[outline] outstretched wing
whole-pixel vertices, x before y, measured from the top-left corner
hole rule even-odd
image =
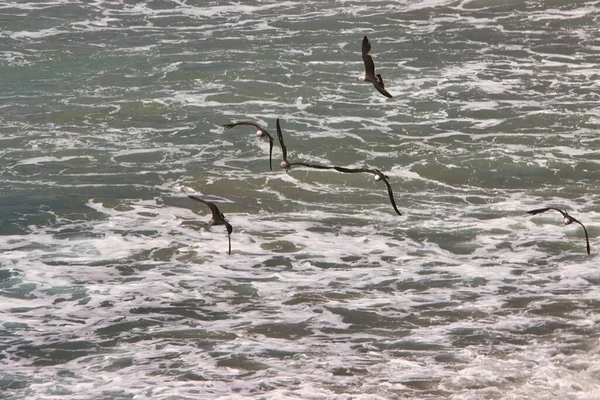
[[[393,195],[393,192],[391,186],[387,180],[387,179],[384,178],[383,180],[387,187],[388,192],[390,200],[391,203],[395,211],[398,215],[402,215],[398,209],[395,202]]]
[[[362,46],[362,56],[367,55],[370,53],[371,49],[371,45],[366,35],[363,37]]]
[[[388,176],[383,174],[382,172],[377,169],[359,168],[354,169],[342,167],[339,167],[335,166],[333,168],[340,172],[349,173],[369,173],[375,175],[379,175],[383,178],[389,179],[389,177]]]
[[[287,149],[284,143],[283,138],[283,137],[280,125],[279,118],[277,118],[276,125],[277,133],[281,148],[282,148],[283,158],[283,160],[287,161]]]
[[[583,224],[578,220],[572,217],[571,218],[572,220],[580,225],[581,225],[584,230],[585,235],[586,239],[587,252],[588,254],[588,256],[591,252],[589,240],[589,236],[588,235],[587,230]]]
[[[366,172],[373,173],[371,170],[363,168],[356,169],[341,167],[336,166],[333,168],[337,171],[345,173],[361,173]]]
[[[384,87],[379,84],[375,83],[373,83],[374,86],[377,90],[379,92],[385,96],[389,98],[393,98],[393,97]]]
[[[269,135],[269,159],[270,171],[272,171],[272,155],[273,145],[273,140]]]
[[[226,221],[225,225],[227,232],[228,236],[229,248],[228,254],[231,255],[231,234],[233,230],[232,226],[228,223]]]
[[[264,130],[261,126],[256,123],[250,122],[242,122],[244,121],[241,122],[231,123],[223,125],[226,128],[230,129],[236,126],[241,125],[246,125],[253,126],[264,131]]]
[[[385,86],[382,78],[380,74],[377,74],[376,79],[377,77],[376,82],[373,82],[374,87],[382,94],[385,96],[389,98],[390,98],[394,97],[385,89]]]
[[[196,196],[192,195],[188,195],[188,197],[192,199],[203,203],[207,205],[211,211],[213,218],[213,219],[218,220],[219,218],[223,218],[224,220],[224,215],[222,214],[218,208],[214,203],[208,202]]]
[[[366,168],[353,169],[349,168],[339,167],[335,166],[334,169],[340,172],[349,173],[370,173],[375,175],[379,175],[386,185],[391,203],[395,211],[398,215],[402,215],[398,209],[395,200],[393,196],[393,191],[390,184],[387,180],[387,176],[386,176],[378,170],[373,170]]]
[[[527,211],[527,214],[534,215],[545,212],[550,210],[550,208],[540,208],[542,209],[538,209]]]
[[[365,75],[368,76],[374,77],[375,66],[372,58],[369,54],[371,49],[371,45],[367,37],[364,35],[362,46],[362,56],[365,67]]]
[[[336,167],[329,166],[325,166],[321,165],[311,164],[300,162],[296,162],[294,163],[290,163],[290,166],[297,165],[303,166],[311,168],[320,169],[333,169]]]
[[[542,213],[550,210],[554,210],[559,212],[561,213],[563,217],[567,217],[569,215],[563,211],[557,208],[551,207],[547,207],[545,208],[538,209],[527,211],[527,214],[534,215]]]

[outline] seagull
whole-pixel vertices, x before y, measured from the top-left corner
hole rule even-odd
[[[192,195],[188,195],[189,198],[198,201],[207,205],[210,209],[212,213],[212,218],[206,223],[209,225],[225,225],[227,231],[229,244],[229,255],[231,255],[231,243],[230,236],[233,230],[232,226],[227,222],[223,213],[221,213],[217,206],[214,203],[208,202],[196,196]]]
[[[296,162],[292,163],[288,162],[287,157],[287,149],[284,143],[283,138],[282,132],[280,126],[279,118],[277,118],[276,125],[277,133],[282,150],[283,155],[283,159],[280,164],[281,169],[289,170],[293,165],[303,166],[311,168],[320,169],[332,169],[335,167],[329,166],[325,166],[300,162]]]
[[[382,78],[380,74],[375,75],[375,68],[373,60],[369,53],[371,49],[371,45],[369,40],[368,40],[367,36],[364,36],[362,44],[362,56],[364,63],[365,67],[365,71],[364,76],[358,77],[357,80],[363,81],[367,81],[372,82],[374,86],[380,93],[389,98],[393,97],[386,89]]]
[[[365,168],[353,169],[335,166],[334,169],[340,172],[347,173],[370,173],[374,175],[374,179],[377,181],[383,180],[387,187],[388,192],[391,203],[395,211],[399,215],[403,215],[399,211],[397,207],[393,196],[393,192],[391,186],[388,181],[389,177],[384,174],[378,169],[371,169]]]
[[[236,126],[241,125],[246,125],[253,126],[257,128],[257,132],[256,133],[257,137],[266,138],[269,142],[270,149],[269,150],[269,159],[270,171],[272,171],[272,167],[271,163],[273,146],[274,140],[273,138],[266,130],[256,123],[252,122],[236,122],[238,123],[233,123],[222,125],[226,128],[230,129]]]
[[[587,249],[588,256],[590,253],[590,246],[588,234],[586,229],[584,225],[578,220],[569,215],[567,211],[556,208],[550,207],[546,207],[548,208],[537,209],[526,212],[531,215],[535,215],[541,213],[551,210],[557,211],[561,213],[563,217],[564,225],[568,225],[574,222],[577,223],[583,227],[586,239]]]

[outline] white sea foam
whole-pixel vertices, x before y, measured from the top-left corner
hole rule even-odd
[[[409,398],[596,398],[600,392],[598,376],[597,238],[598,126],[595,5],[591,3],[526,10],[498,1],[337,2],[275,2],[192,4],[188,2],[119,4],[101,0],[80,5],[65,1],[6,3],[0,8],[33,19],[7,22],[0,37],[10,41],[0,55],[7,81],[3,114],[0,268],[1,323],[0,388],[16,398],[138,397],[143,398]],[[267,170],[268,142],[256,140],[250,127],[224,132],[221,124],[244,120],[256,121],[274,134],[275,118],[280,117],[291,161],[379,168],[388,174],[402,217],[393,212],[384,183],[373,181],[371,174],[346,174],[295,167],[287,173],[278,169],[281,152],[275,136],[274,171]],[[376,65],[395,99],[384,98],[370,85],[356,83],[352,77],[361,71],[360,40],[365,33],[373,42]],[[206,206],[186,198],[192,192],[216,203],[233,226],[231,257],[227,253],[227,234],[223,226],[205,226],[212,212]],[[530,216],[525,211],[549,205],[566,208],[587,226],[593,255],[586,255],[584,231],[578,224],[564,225],[558,213]],[[39,16],[45,8],[52,8],[52,19]]]
[[[18,162],[18,164],[37,164],[57,162],[61,162],[79,159],[86,159],[91,161],[94,159],[88,156],[67,156],[63,157],[35,157],[27,159],[23,159]]]

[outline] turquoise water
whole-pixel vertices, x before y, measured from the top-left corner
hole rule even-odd
[[[0,4],[0,337],[0,397],[11,399],[197,399],[201,398],[422,399],[592,399],[600,397],[598,266],[600,82],[600,13],[597,2],[461,1],[426,0],[419,2],[173,1],[73,3],[50,1]],[[402,217],[394,213],[384,184],[367,175],[297,167],[280,171],[281,151],[276,139],[271,173],[268,166],[269,145],[250,127],[222,128],[229,122],[255,121],[276,137],[275,118],[280,118],[290,161],[382,170],[389,178]],[[369,84],[355,80],[362,74],[361,41],[368,35],[375,64],[393,98],[384,98]],[[186,197],[191,193],[215,202],[233,226],[231,257],[227,255],[227,236],[223,226],[206,227],[210,210]],[[558,211],[529,217],[525,211],[548,206],[565,208],[588,228],[592,255],[586,255],[584,231],[578,224],[565,226]]]

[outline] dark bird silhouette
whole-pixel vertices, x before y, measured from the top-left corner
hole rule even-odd
[[[369,173],[373,174],[376,181],[382,180],[386,184],[390,200],[391,203],[395,211],[398,215],[403,215],[399,211],[397,207],[393,196],[393,192],[391,186],[388,181],[389,177],[384,174],[378,169],[373,169],[363,168],[353,169],[335,166],[334,169],[340,172],[347,173]]]
[[[214,203],[208,202],[198,197],[193,195],[188,195],[189,198],[200,202],[206,204],[210,209],[212,214],[212,218],[206,223],[209,225],[225,225],[227,231],[229,244],[229,249],[228,254],[231,255],[231,241],[230,236],[233,230],[232,226],[227,222],[223,213],[221,213],[217,206]]]
[[[556,208],[550,207],[545,208],[537,209],[528,211],[526,212],[531,215],[535,215],[541,213],[551,210],[557,211],[561,213],[563,217],[564,225],[568,225],[574,222],[582,226],[584,230],[586,240],[587,250],[588,255],[591,253],[589,239],[587,231],[584,225],[578,220],[569,215],[567,211]]]
[[[276,122],[276,126],[278,138],[282,149],[282,157],[283,159],[280,164],[280,168],[287,170],[291,169],[291,166],[303,166],[311,168],[320,169],[332,169],[335,167],[329,166],[324,166],[315,164],[311,164],[300,162],[296,162],[292,163],[288,162],[287,157],[287,149],[284,143],[283,137],[280,125],[279,117]]]
[[[380,74],[375,75],[375,68],[374,63],[372,58],[369,54],[371,50],[371,46],[370,42],[366,36],[364,36],[362,44],[362,56],[365,68],[365,72],[363,76],[357,78],[357,80],[363,81],[367,81],[372,82],[373,85],[380,93],[389,98],[393,97],[386,89],[382,78]]]
[[[273,137],[269,134],[266,130],[256,123],[250,122],[236,122],[238,123],[233,123],[222,125],[226,128],[230,129],[236,126],[241,125],[246,125],[253,126],[257,128],[256,134],[258,137],[265,138],[269,141],[269,161],[270,171],[272,171],[272,153],[274,141]]]

